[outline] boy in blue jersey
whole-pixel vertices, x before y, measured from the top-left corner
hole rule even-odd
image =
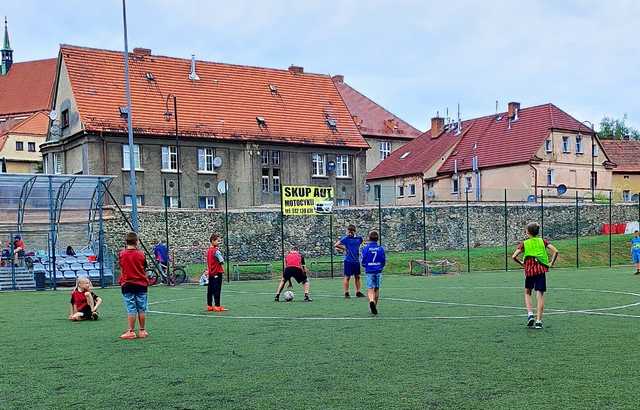
[[[384,268],[386,261],[384,248],[378,244],[379,235],[376,231],[372,231],[369,235],[369,241],[362,251],[362,266],[364,267],[367,278],[367,286],[370,310],[372,314],[377,315],[377,308],[382,272]]]
[[[631,240],[631,254],[634,265],[635,263],[636,271],[635,275],[640,275],[640,231],[636,230],[632,239]]]
[[[356,226],[352,224],[347,227],[347,235],[343,237],[335,243],[334,247],[337,251],[344,252],[344,273],[343,286],[345,298],[349,298],[349,283],[352,276],[354,277],[356,297],[364,297],[364,295],[361,291],[360,268],[359,258],[360,254],[360,247],[363,242],[363,238],[359,236],[356,236]]]

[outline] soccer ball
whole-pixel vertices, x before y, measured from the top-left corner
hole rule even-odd
[[[293,291],[288,290],[286,291],[285,291],[283,295],[284,299],[287,302],[292,302],[295,296]]]

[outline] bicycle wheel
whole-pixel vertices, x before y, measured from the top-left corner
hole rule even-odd
[[[187,275],[185,271],[182,267],[175,267],[173,270],[174,279],[174,283],[177,284],[181,284],[187,282]]]
[[[159,281],[159,274],[153,269],[148,269],[146,272],[149,283],[149,286],[153,286],[157,284]]]

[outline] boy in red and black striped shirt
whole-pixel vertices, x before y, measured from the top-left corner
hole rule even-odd
[[[546,274],[551,266],[552,268],[558,256],[558,250],[546,240],[538,237],[540,230],[540,226],[534,222],[527,225],[526,232],[528,239],[519,244],[512,256],[513,260],[524,267],[525,279],[525,303],[528,313],[527,326],[542,330],[542,317],[544,309],[544,294],[546,291]],[[533,314],[531,296],[533,290],[536,291],[537,306],[535,319]],[[552,254],[552,259],[550,262],[547,248]],[[524,255],[524,262],[519,259],[520,253]]]

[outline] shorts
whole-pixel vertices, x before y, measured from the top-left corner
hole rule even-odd
[[[538,275],[525,277],[525,289],[538,291],[542,293],[546,292],[546,274],[540,274]]]
[[[636,264],[640,263],[640,251],[636,250],[635,249],[632,253],[632,259],[634,264]]]
[[[285,282],[291,280],[289,279],[294,278],[299,284],[303,284],[307,282],[307,276],[301,268],[295,267],[291,267],[291,266],[285,268],[283,276]]]
[[[148,302],[147,297],[147,292],[129,293],[123,293],[123,298],[126,310],[129,316],[135,315],[139,313],[143,313],[147,311]]]
[[[359,262],[344,261],[344,276],[347,277],[355,276],[358,277],[360,276],[360,266]]]
[[[370,289],[379,289],[381,284],[382,274],[380,273],[368,273],[366,274],[367,280],[366,279],[367,288]]]
[[[92,312],[91,307],[87,306],[81,310],[80,313],[82,313],[82,314],[79,319],[82,320],[96,320],[98,319],[98,315]]]

